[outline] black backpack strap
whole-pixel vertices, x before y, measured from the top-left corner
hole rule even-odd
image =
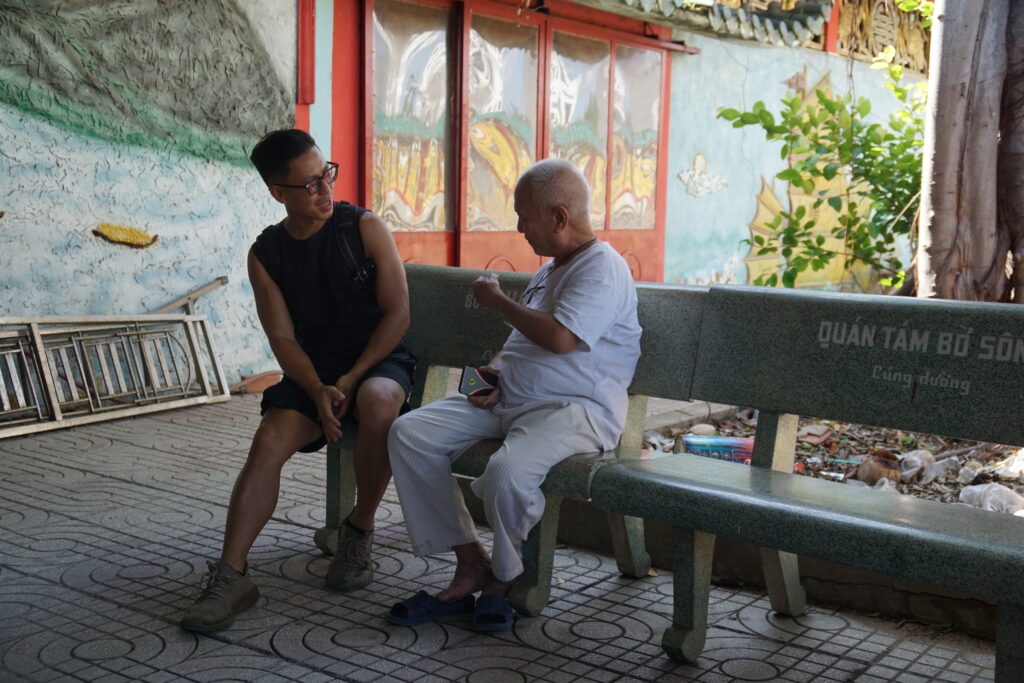
[[[363,282],[371,277],[375,269],[375,265],[372,259],[367,259],[359,228],[359,223],[362,217],[369,210],[351,204],[347,202],[337,202],[335,208],[334,215],[336,223],[336,228],[335,232],[340,253],[353,274],[353,280]]]

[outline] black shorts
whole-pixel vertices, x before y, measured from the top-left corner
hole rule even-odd
[[[264,391],[260,407],[262,415],[272,408],[281,408],[295,410],[319,424],[319,415],[314,403],[300,386],[285,375],[280,382]],[[399,351],[392,354],[370,369],[361,379],[355,390],[357,394],[362,383],[372,377],[385,377],[396,381],[405,392],[406,402],[401,409],[402,413],[408,412],[410,408],[408,403],[416,361],[409,353]],[[319,438],[302,447],[298,450],[305,453],[318,451],[327,443],[322,434]],[[337,372],[318,372],[323,383],[332,384],[348,370],[344,369]]]

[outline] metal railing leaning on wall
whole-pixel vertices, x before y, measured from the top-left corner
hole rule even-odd
[[[149,314],[129,316],[89,316],[26,318],[0,317],[0,439],[31,433],[229,399],[228,385],[215,351],[204,315]]]

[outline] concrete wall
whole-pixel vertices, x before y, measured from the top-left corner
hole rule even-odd
[[[261,228],[283,216],[246,160],[250,147],[265,130],[293,125],[296,57],[296,0],[190,0],[183,2],[81,3],[71,9],[56,0],[0,0],[0,212],[0,315],[130,314],[151,310],[223,274],[231,284],[201,298],[198,311],[213,320],[214,337],[229,379],[276,366],[255,316],[245,266],[246,249]],[[771,178],[785,163],[757,129],[736,129],[714,116],[719,107],[746,107],[761,98],[771,105],[801,79],[810,88],[828,74],[834,87],[871,98],[879,115],[894,103],[879,71],[816,51],[773,48],[686,33],[687,42],[703,54],[673,56],[665,273],[666,282],[746,281],[743,246],[763,176],[785,204],[785,185]],[[330,150],[334,0],[316,1],[316,100],[310,108],[310,128],[324,150]],[[106,242],[92,233],[102,223],[131,227],[160,240],[143,250]]]
[[[255,315],[245,265],[246,250],[260,230],[283,215],[246,159],[251,146],[266,130],[294,125],[295,0],[191,0],[183,2],[78,3],[72,8],[55,0],[0,0],[0,236],[0,315],[27,316],[140,313],[157,307],[221,275],[229,275],[230,284],[201,298],[197,310],[212,320],[214,339],[230,382],[243,373],[275,367]],[[103,240],[92,232],[102,223],[128,227],[160,239],[141,250]]]
[[[689,46],[701,49],[701,55],[678,54],[673,57],[666,230],[665,282],[699,284],[720,282],[747,283],[747,270],[744,260],[748,248],[740,242],[749,235],[748,224],[754,217],[763,178],[786,207],[788,184],[773,177],[788,165],[780,156],[780,143],[766,141],[761,127],[732,128],[732,123],[715,117],[720,107],[745,110],[761,99],[772,112],[779,111],[778,101],[800,87],[812,90],[827,77],[834,91],[868,98],[873,104],[872,117],[884,121],[899,103],[884,86],[884,71],[871,70],[868,65],[814,50],[770,47],[754,42],[726,40],[690,33],[681,35]]]

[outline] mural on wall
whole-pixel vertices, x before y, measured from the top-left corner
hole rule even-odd
[[[446,32],[449,21],[449,9],[411,5],[391,0],[382,0],[374,4],[373,65],[373,192],[372,207],[394,231],[443,231],[447,229],[447,198],[444,190],[450,150],[449,75],[450,68],[446,47]]]
[[[872,270],[864,264],[846,271],[842,259],[835,258],[819,271],[808,269],[798,275],[795,286],[799,288],[834,289],[846,289],[854,291],[870,291]],[[825,249],[842,252],[845,244],[833,235],[829,227],[838,224],[839,212],[826,202],[817,207],[813,206],[819,196],[810,194],[790,183],[787,184],[788,210],[792,213],[802,206],[806,210],[808,218],[815,221],[816,230],[811,231],[811,237],[822,237],[824,241],[821,246]],[[757,235],[766,236],[773,232],[767,225],[784,207],[762,175],[754,218],[748,223],[751,242]],[[757,255],[758,245],[752,244],[743,260],[747,267],[746,284],[750,284],[761,275],[777,272],[784,261],[780,253]],[[832,180],[816,179],[817,191],[827,191],[828,196],[844,195],[850,191],[845,174],[839,172]],[[826,74],[814,87],[798,89],[805,102],[815,99],[818,89],[831,98],[833,91],[830,75]],[[785,83],[806,83],[806,70]],[[788,159],[791,169],[793,156]]]
[[[591,187],[591,224],[597,226],[604,226],[606,216],[608,125],[608,94],[610,79],[610,47],[607,41],[557,31],[553,33],[550,59],[549,112],[551,156],[572,161],[581,171]]]
[[[888,46],[893,46],[896,51],[895,63],[922,74],[927,72],[931,33],[924,25],[919,14],[900,10],[898,0],[843,0],[838,31],[837,49],[839,53],[855,59],[870,62]]]
[[[514,211],[514,188],[519,177],[535,160],[537,129],[537,101],[538,30],[536,26],[521,25],[485,16],[474,15],[470,33],[469,84],[469,146],[467,162],[467,229],[471,231],[515,231],[518,219]]]
[[[707,159],[703,153],[699,152],[694,155],[691,168],[677,173],[677,179],[682,182],[688,194],[693,197],[698,198],[721,191],[728,186],[727,181],[718,174],[709,171]]]
[[[294,62],[295,8],[292,0],[250,0],[243,8],[237,0],[115,3],[96,1],[0,0],[0,201],[7,213],[0,230],[0,315],[22,316],[132,314],[154,309],[224,274],[231,284],[199,300],[198,313],[208,316],[227,376],[275,366],[255,315],[245,267],[246,250],[260,229],[284,216],[246,159],[253,144],[267,130],[294,125],[293,83],[282,79],[280,63]],[[255,29],[254,22],[273,23],[272,41]]]
[[[119,143],[173,150],[201,158],[245,164],[251,141],[266,132],[268,121],[286,125],[291,119],[290,94],[275,76],[266,51],[234,1],[109,3],[101,1],[69,3],[58,0],[0,0],[0,101],[77,134]]]
[[[142,231],[126,226],[115,225],[108,223],[102,223],[91,232],[97,236],[111,243],[120,244],[134,248],[146,248],[155,244],[159,238],[158,234],[152,236]]]
[[[658,135],[661,113],[662,58],[660,54],[651,50],[619,44],[615,52],[615,73],[613,99],[613,124],[611,157],[610,208],[610,227],[614,229],[654,230],[658,156]]]
[[[753,126],[739,129],[716,115],[721,108],[735,107],[746,108],[760,99],[771,106],[796,91],[813,92],[813,85],[827,77],[834,91],[866,98],[872,102],[871,118],[882,123],[901,105],[885,86],[886,75],[864,63],[813,50],[775,48],[752,43],[729,42],[686,31],[681,36],[689,46],[702,50],[699,56],[677,55],[672,62],[671,122],[667,149],[669,173],[675,180],[669,184],[666,199],[665,281],[700,285],[721,282],[746,283],[755,278],[746,271],[762,267],[743,241],[751,236],[751,224],[763,225],[758,212],[776,208],[778,204],[791,209],[789,188],[774,175],[790,166],[790,160],[780,156],[780,145],[766,140],[762,130]],[[685,183],[694,169],[697,154],[706,156],[708,172],[721,177],[728,186],[722,191],[695,196]]]

